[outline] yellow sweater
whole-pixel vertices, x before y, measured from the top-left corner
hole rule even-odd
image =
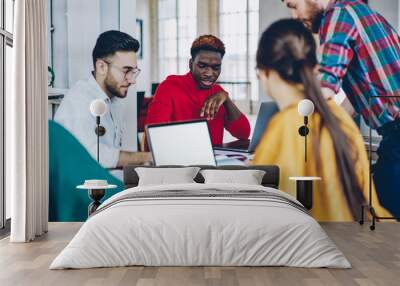
[[[280,112],[272,118],[257,147],[252,165],[274,164],[280,166],[280,189],[295,196],[295,182],[288,179],[292,176],[320,176],[322,181],[314,181],[314,200],[311,212],[312,216],[319,221],[353,221],[350,210],[340,186],[337,170],[332,138],[326,127],[318,130],[320,115],[315,113],[309,117],[309,124],[310,132],[307,138],[307,164],[304,160],[304,138],[298,134],[298,129],[303,123],[303,118],[298,113],[296,103]],[[363,140],[358,128],[350,116],[332,101],[328,101],[328,105],[331,111],[340,121],[340,125],[348,137],[354,157],[354,165],[358,179],[361,184],[365,200],[367,201],[369,188],[369,163]],[[378,216],[388,216],[390,215],[379,203],[373,186],[373,204]],[[312,151],[315,146],[314,137],[319,138],[319,152],[321,165],[318,173],[316,170],[316,159]],[[361,208],[357,208],[357,214]]]

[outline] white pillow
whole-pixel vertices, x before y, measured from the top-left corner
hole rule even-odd
[[[261,185],[264,176],[266,172],[261,170],[203,170],[200,172],[205,179],[205,183],[231,183],[240,184],[257,185]]]
[[[198,173],[200,169],[199,167],[168,168],[152,168],[138,167],[134,169],[138,175],[139,179],[138,186],[158,185],[173,184],[195,183],[194,179]]]

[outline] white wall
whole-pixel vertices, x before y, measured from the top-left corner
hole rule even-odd
[[[67,0],[53,0],[53,25],[55,29],[53,33],[53,67],[55,74],[55,87],[62,88],[68,88],[68,60],[67,37]],[[47,21],[50,23],[50,20]]]
[[[119,0],[100,0],[100,25],[101,25],[100,29],[103,33],[103,31],[112,30],[119,30],[120,22],[119,24],[120,18],[120,9]]]
[[[400,21],[399,17],[400,11],[399,0],[370,0],[369,3],[371,7],[372,8],[378,12],[388,20],[388,21],[393,27],[399,31],[400,31]]]
[[[78,80],[89,78],[90,73],[93,69],[93,66],[91,54],[97,38],[100,33],[100,4],[99,0],[87,0],[83,1],[79,0],[67,0],[67,31],[68,66],[68,87],[72,87]]]
[[[259,20],[260,34],[271,24],[277,20],[284,18],[290,17],[290,15],[288,10],[284,4],[280,1],[274,0],[260,0],[259,5]]]
[[[157,64],[156,61],[152,62],[151,59],[151,43],[150,39],[151,35],[150,28],[151,24],[150,17],[150,1],[146,0],[137,0],[137,19],[143,20],[143,41],[141,48],[143,48],[143,59],[139,60],[138,65],[141,70],[141,74],[139,75],[137,84],[136,86],[138,91],[145,91],[146,96],[151,96],[151,64]],[[138,31],[136,31],[137,39],[140,40]]]
[[[132,136],[124,136],[122,143],[122,149],[129,151],[138,151],[137,136],[137,106],[136,87],[134,86],[129,88],[128,95],[126,99],[124,99],[124,105],[125,133],[129,131]],[[119,27],[121,31],[135,37],[136,21],[136,4],[136,0],[120,0],[119,5],[120,23]],[[116,0],[112,0],[116,3],[119,2]]]
[[[260,36],[264,32],[266,28],[274,22],[282,18],[286,18],[290,17],[289,11],[286,7],[281,1],[273,0],[260,0],[259,5],[259,26]],[[272,100],[267,96],[259,83],[259,102]]]

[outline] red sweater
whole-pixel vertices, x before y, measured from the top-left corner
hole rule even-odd
[[[169,122],[190,120],[201,119],[200,114],[201,109],[206,99],[210,96],[222,90],[221,86],[214,84],[210,89],[204,90],[198,88],[196,83],[192,76],[191,71],[185,75],[172,75],[167,77],[158,87],[152,101],[149,106],[146,119],[145,124],[165,123]],[[250,125],[248,120],[243,113],[236,121],[229,121],[225,120],[225,107],[222,105],[213,120],[208,120],[208,125],[213,145],[221,145],[223,141],[223,132],[225,127],[234,137],[240,139],[248,139],[250,132]]]

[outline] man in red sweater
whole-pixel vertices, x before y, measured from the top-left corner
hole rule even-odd
[[[151,103],[150,103],[145,124],[165,123],[169,122],[191,120],[203,118],[207,119],[213,145],[222,145],[223,139],[223,132],[225,127],[234,137],[241,139],[248,139],[250,132],[250,125],[248,120],[245,116],[230,99],[227,92],[219,85],[216,82],[221,72],[222,59],[225,53],[225,47],[221,40],[211,35],[202,35],[193,42],[191,49],[191,58],[189,62],[190,72],[184,75],[172,75],[167,77],[158,87]]]

